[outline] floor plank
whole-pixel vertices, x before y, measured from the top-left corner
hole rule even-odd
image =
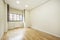
[[[3,40],[60,40],[60,38],[54,36],[46,33],[44,32],[39,31],[31,28],[20,28],[18,29],[10,30],[6,33],[4,35]]]

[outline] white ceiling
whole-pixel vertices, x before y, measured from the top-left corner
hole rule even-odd
[[[25,9],[30,9],[34,8],[38,6],[47,1],[49,0],[6,0],[4,1],[10,5],[10,7],[22,10]],[[15,2],[17,1],[21,2],[18,4]],[[28,5],[28,7],[26,8],[25,5]]]

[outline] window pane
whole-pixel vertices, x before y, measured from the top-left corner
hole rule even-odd
[[[12,14],[12,20],[14,20],[14,14]]]
[[[11,13],[13,14],[9,14],[9,20],[12,21],[22,21],[23,20],[23,16],[19,14],[17,14]]]
[[[19,15],[16,15],[16,19],[19,20]]]
[[[12,20],[12,14],[9,14],[9,20]]]
[[[22,15],[20,15],[19,18],[19,20],[22,20]]]
[[[16,14],[13,15],[13,20],[16,20]]]

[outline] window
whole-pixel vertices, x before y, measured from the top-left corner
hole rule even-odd
[[[9,21],[23,21],[23,15],[21,14],[16,14],[12,13],[12,15],[10,12],[9,17]]]

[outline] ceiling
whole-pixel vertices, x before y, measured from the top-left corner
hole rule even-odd
[[[10,5],[10,7],[22,10],[24,9],[28,9],[28,10],[39,6],[40,5],[45,2],[49,0],[5,0],[6,3]]]

